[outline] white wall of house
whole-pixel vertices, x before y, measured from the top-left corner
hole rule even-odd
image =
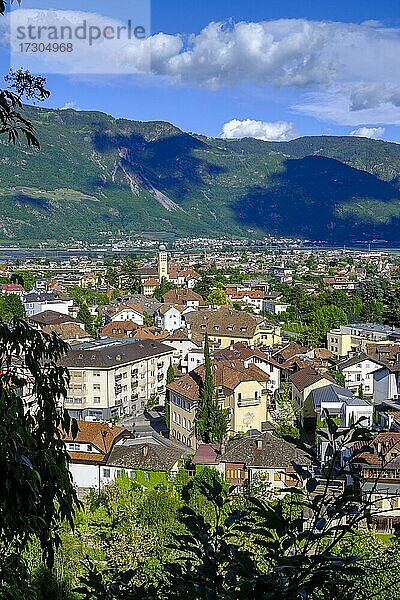
[[[279,389],[280,385],[281,374],[281,370],[274,365],[263,359],[259,357],[252,357],[248,360],[244,361],[245,364],[254,364],[262,370],[269,375],[269,380],[266,385],[267,389],[273,394]]]
[[[74,485],[81,488],[92,488],[99,489],[99,474],[101,478],[101,472],[102,466],[95,464],[89,464],[69,463],[69,469],[71,473]]]
[[[166,331],[172,332],[182,327],[182,316],[179,310],[174,307],[169,308],[164,314],[160,313],[156,314],[156,324],[163,329],[168,330]]]
[[[345,378],[345,387],[356,393],[358,392],[360,385],[362,385],[364,395],[372,398],[374,390],[374,378],[373,373],[382,367],[378,364],[371,360],[363,360],[358,363],[349,367],[343,368],[342,372]]]
[[[67,300],[65,301],[61,300],[56,301],[49,301],[27,302],[24,301],[24,306],[26,313],[28,317],[33,316],[39,313],[49,310],[68,315],[70,314],[70,309],[73,305],[73,300]]]
[[[111,319],[112,322],[132,321],[140,326],[144,325],[144,316],[136,311],[127,307],[126,309],[123,309],[113,316]]]
[[[363,417],[362,427],[371,427],[373,420],[373,406],[357,406],[344,404],[342,411],[341,420],[341,425],[344,427],[349,427]]]
[[[378,404],[386,400],[391,399],[398,399],[399,395],[399,392],[397,380],[397,375],[386,368],[382,369],[374,373],[374,403]]]

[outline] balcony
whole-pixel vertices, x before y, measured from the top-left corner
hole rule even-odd
[[[261,398],[259,397],[252,397],[248,398],[242,398],[237,400],[238,406],[239,407],[244,407],[257,406],[261,404]]]
[[[159,381],[163,381],[164,379],[164,374],[160,374],[157,376],[157,380]]]
[[[115,377],[115,382],[117,382],[121,380],[122,378],[122,374],[116,374]]]
[[[162,369],[164,367],[164,363],[162,362],[158,362],[157,364],[157,368],[160,369]]]
[[[138,399],[139,395],[137,392],[131,394],[131,399],[134,400]]]
[[[122,385],[115,385],[115,394],[120,394],[122,391]]]

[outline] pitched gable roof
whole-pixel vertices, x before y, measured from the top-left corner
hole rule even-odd
[[[331,383],[336,383],[332,377],[326,374],[322,375],[316,371],[313,367],[307,367],[300,370],[290,376],[290,380],[293,385],[301,392],[305,390],[308,387],[320,381],[326,380]]]
[[[131,469],[148,470],[163,471],[168,472],[173,468],[183,455],[185,451],[177,448],[160,446],[146,443],[142,445],[122,445],[114,447],[107,461],[107,465]]]
[[[101,453],[108,454],[112,448],[114,444],[118,439],[131,437],[131,433],[123,427],[115,426],[109,426],[107,423],[91,422],[79,420],[78,423],[79,430],[77,435],[74,439],[72,435],[64,432],[62,434],[63,441],[67,443],[86,443],[91,444],[97,448]]]

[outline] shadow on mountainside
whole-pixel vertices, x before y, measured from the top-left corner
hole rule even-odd
[[[285,170],[271,176],[266,182],[266,187],[258,186],[250,189],[248,193],[231,204],[236,221],[242,226],[256,226],[276,234],[306,236],[315,239],[325,239],[346,240],[353,238],[362,239],[374,239],[379,238],[399,240],[400,191],[392,184],[384,181],[364,171],[358,170],[333,159],[322,157],[308,156],[301,159],[288,159],[285,163]],[[365,209],[367,201],[373,201],[373,208]],[[343,209],[346,204],[346,214],[338,215],[337,210]],[[394,204],[394,208],[386,206],[389,202]]]
[[[91,137],[96,152],[103,153],[115,152],[116,157],[119,155],[125,167],[140,180],[146,181],[154,187],[171,196],[174,201],[182,201],[195,189],[205,184],[206,178],[217,175],[225,170],[221,167],[208,162],[196,156],[193,151],[208,148],[205,143],[187,134],[183,133],[150,141],[140,135],[134,134],[128,136],[120,135],[113,135],[97,132]]]

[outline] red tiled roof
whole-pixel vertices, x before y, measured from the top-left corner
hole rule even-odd
[[[323,380],[327,380],[331,383],[336,383],[332,377],[326,374],[322,375],[316,371],[313,367],[307,367],[295,373],[290,376],[290,380],[295,386],[299,391],[304,391],[308,387],[318,382]]]
[[[79,420],[78,423],[79,430],[75,440],[71,434],[67,434],[63,431],[63,438],[64,442],[69,443],[73,442],[78,443],[87,443],[91,444],[97,448],[102,452],[109,453],[116,440],[123,437],[132,437],[129,431],[122,427],[116,426],[109,426],[107,423],[91,422]]]
[[[218,457],[221,451],[221,446],[217,444],[200,444],[192,460],[193,464],[204,464],[202,465],[216,464],[218,461]]]

